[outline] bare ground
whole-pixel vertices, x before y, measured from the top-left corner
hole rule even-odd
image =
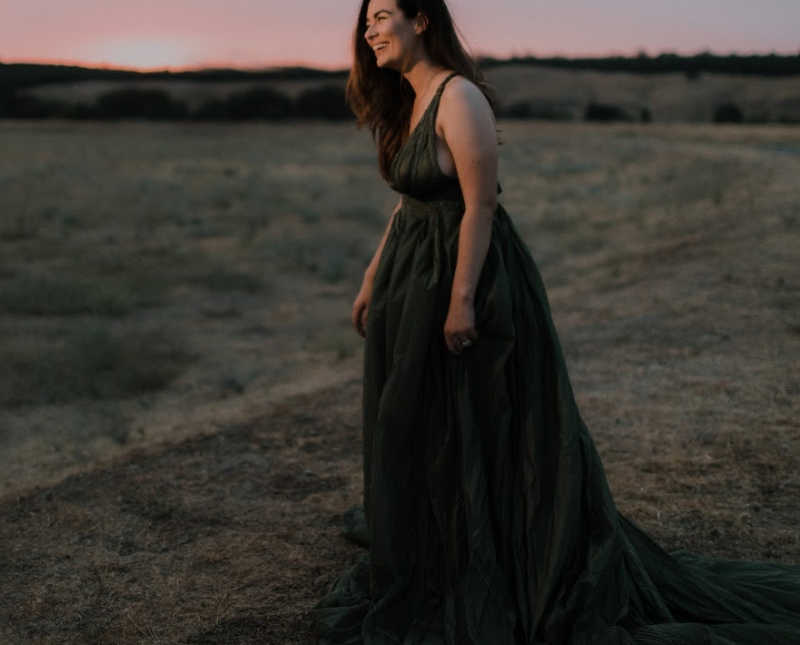
[[[597,443],[618,507],[668,549],[683,548],[723,557],[800,562],[799,474],[800,448],[800,185],[800,132],[788,128],[600,127],[503,123],[502,199],[541,266],[582,413]],[[43,477],[16,484],[6,476],[0,508],[0,637],[7,643],[313,643],[307,611],[359,550],[340,537],[342,513],[360,500],[360,405],[359,350],[339,364],[340,374],[296,394],[263,386],[260,407],[257,388],[235,415],[213,417],[214,403],[183,409],[197,424],[172,437],[163,431],[72,462],[63,457],[58,468],[39,470],[35,462],[20,461],[14,473],[30,467]],[[355,284],[346,277],[336,288],[346,314]],[[37,410],[16,407],[14,429]],[[338,371],[330,352],[315,354],[334,373]],[[307,298],[320,297],[320,287],[309,276]],[[5,442],[5,461],[14,460],[14,442]],[[187,401],[185,391],[176,389],[174,402]],[[308,359],[308,379],[315,376],[312,354]],[[237,397],[219,399],[223,408]]]

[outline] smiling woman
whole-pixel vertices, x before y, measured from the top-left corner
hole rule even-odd
[[[434,3],[413,22],[393,0],[375,0],[362,8],[353,37],[354,62],[346,89],[348,102],[356,115],[359,125],[369,127],[378,144],[379,168],[384,178],[390,180],[389,164],[408,136],[409,125],[417,122],[435,87],[435,82],[419,88],[420,75],[431,81],[430,71],[444,72],[451,69],[470,82],[467,91],[479,90],[484,99],[472,91],[472,103],[483,103],[485,117],[496,108],[494,92],[456,35],[448,8],[443,2]],[[429,56],[433,65],[427,70],[414,62],[423,55]],[[410,75],[397,74],[401,70],[408,70]]]
[[[578,409],[541,276],[529,251],[497,196],[497,154],[492,106],[480,84],[480,76],[459,43],[445,0],[363,0],[354,37],[355,59],[348,82],[348,96],[361,124],[368,124],[377,135],[381,170],[400,197],[353,305],[352,321],[365,340],[363,388],[363,525],[349,532],[370,552],[338,578],[314,610],[324,645],[797,645],[800,632],[800,565],[719,560],[684,551],[668,553],[616,507],[598,451]]]

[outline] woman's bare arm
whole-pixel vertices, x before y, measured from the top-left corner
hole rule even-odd
[[[496,190],[497,186],[498,157],[495,130],[495,122],[489,103],[477,87],[465,79],[455,78],[445,88],[440,107],[440,121],[445,141],[449,148],[453,158],[465,203],[465,210],[460,227],[458,254],[451,295],[452,299],[471,303],[474,298],[477,283],[489,246],[492,228],[492,220],[497,204]]]
[[[379,263],[385,243],[395,215],[399,210],[402,203],[402,199],[399,201],[391,214],[379,245],[365,272],[365,278],[369,280],[373,279]]]

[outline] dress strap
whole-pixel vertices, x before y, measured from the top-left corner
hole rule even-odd
[[[454,77],[458,75],[458,72],[452,72],[442,81],[437,89],[435,94],[432,100],[433,107],[431,111],[433,114],[433,120],[435,123],[435,117],[438,110],[438,104],[442,95],[444,87],[449,80]]]
[[[444,87],[449,80],[459,74],[456,72],[452,72],[440,83],[429,105],[423,118],[429,120],[429,125],[426,129],[426,135],[427,134],[434,138],[433,135],[439,104]]]

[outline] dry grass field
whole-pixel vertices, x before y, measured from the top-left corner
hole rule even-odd
[[[30,122],[0,122],[0,618],[0,642],[12,644],[309,644],[314,641],[307,610],[359,549],[341,538],[342,512],[360,501],[360,415],[362,340],[350,326],[350,305],[396,198],[379,177],[369,135],[348,124],[256,125]],[[800,562],[800,128],[664,124],[602,125],[501,121],[501,199],[541,268],[583,415],[598,445],[618,507],[669,549],[685,548],[724,557]]]

